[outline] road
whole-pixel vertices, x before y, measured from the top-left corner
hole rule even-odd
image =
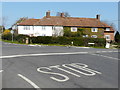
[[[46,46],[28,45],[12,44],[4,42],[2,44],[2,57],[0,57],[2,60],[2,68],[0,72],[2,75],[2,87],[5,88],[56,88],[118,88],[118,60],[119,62],[118,55],[118,50],[116,49],[97,49],[93,48],[75,47],[67,48],[69,47],[59,46]]]

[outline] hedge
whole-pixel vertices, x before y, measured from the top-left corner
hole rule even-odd
[[[54,44],[67,45],[71,45],[71,42],[73,42],[73,45],[76,46],[89,46],[88,43],[95,43],[95,46],[102,47],[104,47],[106,43],[106,40],[103,38],[88,38],[74,37],[50,37],[46,36],[48,37],[38,36],[40,37],[30,37],[30,39],[33,44],[37,43],[38,44]]]
[[[26,38],[28,37],[29,39],[29,36],[25,35],[20,35],[22,34],[18,35],[13,35],[13,39],[14,41],[18,41],[20,43],[25,43]],[[3,40],[7,40],[11,41],[12,39],[12,34],[3,34],[2,37]]]
[[[103,38],[89,38],[75,37],[63,37],[65,36],[61,37],[57,37],[43,36],[45,37],[41,36],[35,37],[30,37],[26,35],[14,35],[14,41],[18,41],[20,43],[25,43],[26,38],[29,38],[29,43],[38,44],[54,44],[67,45],[71,45],[71,42],[73,42],[73,45],[76,46],[89,46],[88,43],[95,43],[94,47],[95,46],[100,47],[104,47],[106,43],[106,40]],[[10,34],[6,34],[8,35],[2,35],[2,39],[5,40],[11,40],[12,39],[12,35]]]

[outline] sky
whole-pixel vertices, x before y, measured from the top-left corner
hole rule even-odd
[[[51,16],[56,16],[56,13],[59,12],[67,12],[69,13],[71,17],[80,17],[91,18],[95,18],[97,14],[100,14],[100,17],[101,21],[104,21],[108,23],[114,23],[117,30],[118,28],[118,2],[2,2],[2,17],[6,17],[7,19],[7,23],[6,28],[12,27],[10,26],[15,23],[15,21],[22,17],[34,18],[39,19],[45,16],[46,12],[46,11],[50,10],[51,14]]]

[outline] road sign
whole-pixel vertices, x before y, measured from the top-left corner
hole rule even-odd
[[[14,31],[13,30],[10,31],[13,35]]]

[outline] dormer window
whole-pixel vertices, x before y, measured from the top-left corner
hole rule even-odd
[[[94,32],[98,32],[98,28],[91,28],[91,31]]]
[[[71,32],[77,32],[77,27],[71,27]]]

